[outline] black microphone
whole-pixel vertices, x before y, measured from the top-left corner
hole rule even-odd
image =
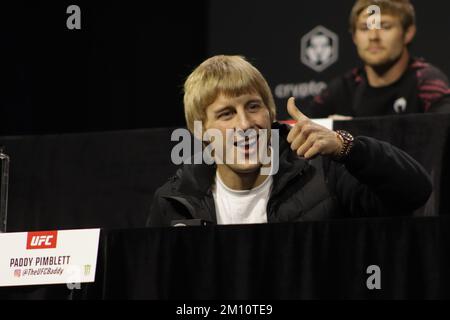
[[[205,226],[213,224],[209,221],[201,219],[185,219],[183,220],[172,220],[170,225],[173,227],[177,227],[196,226]]]

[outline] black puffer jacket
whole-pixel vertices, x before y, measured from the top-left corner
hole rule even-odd
[[[421,165],[404,152],[387,143],[367,137],[356,137],[354,145],[344,165],[333,161],[327,157],[319,156],[309,161],[299,157],[291,150],[286,138],[289,130],[287,126],[274,123],[273,129],[280,129],[280,148],[279,171],[273,178],[273,185],[267,208],[268,222],[278,222],[316,220],[343,217],[358,217],[404,215],[409,215],[416,209],[424,205],[432,191],[431,180]],[[201,219],[216,223],[215,205],[211,189],[214,180],[216,169],[215,165],[195,165],[189,164],[181,167],[173,178],[156,191],[147,223],[150,226],[169,226],[172,220]]]

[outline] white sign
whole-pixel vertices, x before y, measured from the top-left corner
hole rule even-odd
[[[32,232],[10,233],[0,234],[0,286],[16,286],[50,284],[65,284],[94,282],[97,259],[100,229],[87,229],[83,230],[46,231]]]
[[[310,119],[314,122],[324,127],[325,127],[330,130],[333,130],[333,123],[334,123],[333,119],[327,118],[318,118],[316,119]]]
[[[325,127],[330,130],[333,130],[334,122],[334,120],[330,118],[317,118],[315,119],[309,119],[313,122]],[[294,120],[285,120],[283,121],[278,121],[281,123],[287,124],[291,126],[293,126],[298,122]]]

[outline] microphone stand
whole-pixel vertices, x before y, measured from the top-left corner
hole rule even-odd
[[[0,162],[1,166],[0,179],[0,233],[6,232],[7,219],[7,215],[8,195],[9,165],[10,159],[8,155],[3,152],[3,147],[0,147]]]

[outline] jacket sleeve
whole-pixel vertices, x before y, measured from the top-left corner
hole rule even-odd
[[[169,187],[170,181],[156,191],[153,199],[148,217],[146,223],[147,227],[170,227],[173,220],[182,220],[191,218],[185,207],[178,202],[169,200],[170,197],[165,196]]]
[[[379,216],[408,215],[425,204],[432,192],[432,186],[430,177],[422,166],[406,153],[388,143],[371,138],[362,136],[355,138],[354,145],[344,165],[334,162],[335,172],[335,192],[346,216]]]

